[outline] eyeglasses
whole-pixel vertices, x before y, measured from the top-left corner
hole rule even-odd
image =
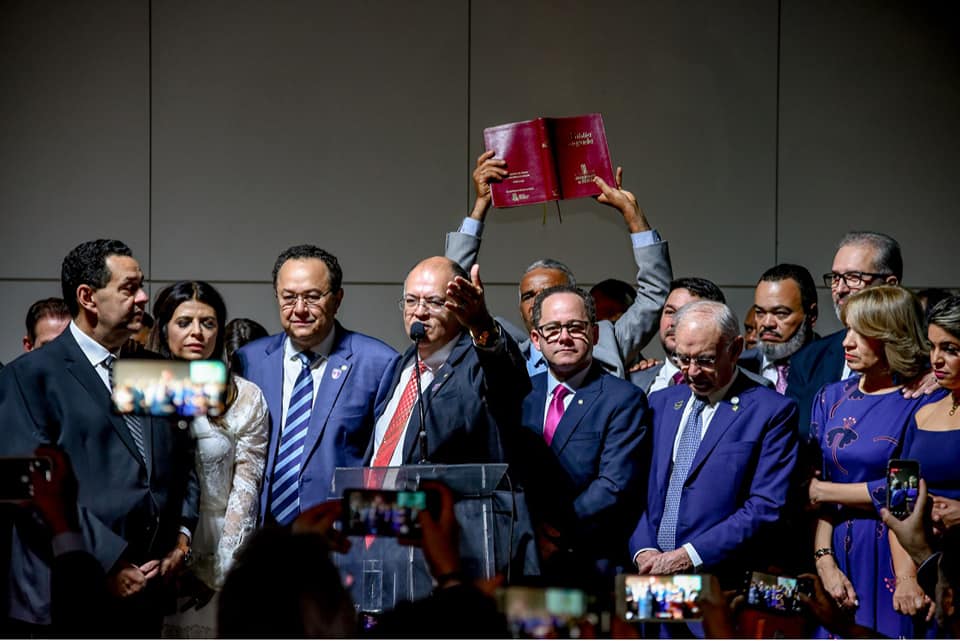
[[[400,308],[407,311],[415,311],[422,303],[429,312],[437,313],[444,309],[446,299],[441,297],[418,297],[409,295],[402,298],[399,302]]]
[[[687,368],[695,363],[700,370],[711,371],[716,368],[717,360],[717,356],[702,356],[692,357],[684,354],[674,353],[673,358],[674,362],[681,368]]]
[[[566,323],[553,322],[545,324],[535,328],[542,338],[549,343],[559,340],[563,330],[566,329],[570,337],[577,339],[586,339],[591,323],[587,321],[574,320]]]
[[[874,273],[855,271],[851,271],[842,274],[835,272],[827,273],[823,275],[823,282],[828,287],[834,287],[842,280],[848,288],[857,288],[874,279],[879,278],[885,278],[892,274],[880,273]]]
[[[309,292],[305,294],[295,294],[291,292],[284,292],[278,293],[278,300],[282,309],[294,309],[299,301],[305,303],[306,307],[314,309],[319,308],[322,302],[323,298],[332,293],[332,290],[320,293],[316,292]]]

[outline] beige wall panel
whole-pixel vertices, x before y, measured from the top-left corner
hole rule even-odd
[[[303,242],[315,243],[338,255],[350,267],[348,279],[376,282],[400,278],[409,265],[426,254],[442,251],[443,232],[466,205],[467,4],[440,1],[408,3],[379,0],[353,3],[315,2],[167,2],[154,4],[153,28],[154,76],[152,236],[158,277],[248,281],[267,278],[275,257],[284,247]]]
[[[101,236],[125,240],[146,263],[148,248],[148,72],[149,50],[147,2],[139,1],[58,2],[53,1],[0,2],[0,232],[0,278],[59,278],[62,257],[80,242]]]

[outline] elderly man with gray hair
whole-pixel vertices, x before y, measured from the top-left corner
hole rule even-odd
[[[694,301],[679,309],[675,320],[676,360],[688,385],[676,385],[650,395],[649,401],[653,416],[653,439],[646,508],[630,540],[630,551],[641,574],[662,574],[701,572],[716,574],[724,587],[738,584],[747,568],[761,568],[776,561],[779,550],[771,542],[772,529],[784,511],[797,454],[796,403],[746,377],[736,364],[744,345],[737,318],[727,305],[712,301]]]

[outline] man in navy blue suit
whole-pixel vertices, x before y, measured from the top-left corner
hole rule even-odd
[[[426,459],[431,463],[455,464],[504,462],[503,432],[518,425],[521,404],[530,387],[525,365],[517,345],[488,312],[477,265],[468,273],[454,261],[441,256],[423,260],[410,271],[405,281],[401,306],[405,331],[409,334],[414,322],[422,323],[426,335],[386,372],[389,382],[387,394],[378,406],[376,425],[365,459],[366,463],[378,467],[419,463],[421,457],[419,433],[421,427],[414,382],[414,351],[418,350],[422,365],[421,377],[426,425]]]
[[[650,416],[645,395],[635,386],[608,373],[592,357],[593,347],[599,337],[593,298],[576,287],[562,285],[548,288],[538,294],[533,304],[531,342],[548,363],[548,370],[531,378],[533,388],[523,404],[523,428],[515,460],[537,528],[544,575],[555,569],[561,575],[567,575],[578,561],[600,562],[598,569],[612,571],[627,564],[626,543],[641,510],[648,454]]]
[[[903,262],[900,247],[896,240],[884,234],[866,231],[847,233],[839,243],[830,272],[823,276],[825,285],[830,287],[833,304],[838,318],[842,307],[850,295],[867,287],[884,284],[897,284],[902,280]],[[842,380],[852,375],[845,362],[842,344],[847,329],[843,329],[810,344],[794,354],[791,360],[786,393],[798,403],[800,434],[807,439],[809,433],[811,405],[816,394],[824,385]]]
[[[329,498],[334,468],[360,465],[373,429],[375,406],[390,392],[390,374],[399,356],[393,348],[376,339],[346,329],[334,319],[343,297],[342,271],[336,257],[311,244],[291,247],[279,255],[272,272],[283,333],[252,342],[238,351],[243,376],[262,388],[270,413],[270,440],[260,503],[261,521],[287,523],[301,511]]]
[[[629,542],[637,568],[644,574],[670,574],[696,571],[712,573],[729,585],[736,583],[748,567],[766,567],[776,550],[763,544],[769,540],[769,529],[779,520],[783,512],[797,456],[796,403],[748,379],[735,365],[744,345],[736,317],[726,305],[710,301],[696,301],[685,306],[677,313],[675,326],[676,358],[687,382],[654,394],[649,398],[653,417],[653,440],[646,508]]]

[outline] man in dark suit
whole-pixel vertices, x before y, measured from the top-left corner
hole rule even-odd
[[[250,342],[237,352],[243,376],[258,385],[265,395],[270,415],[270,439],[260,503],[260,520],[288,524],[304,509],[329,499],[334,468],[360,466],[372,432],[375,408],[389,392],[390,374],[399,356],[395,350],[377,339],[347,330],[334,319],[343,298],[342,271],[336,257],[311,244],[291,247],[279,255],[272,272],[283,333]]]
[[[701,301],[688,304],[677,313],[675,332],[677,357],[689,385],[677,386],[649,397],[653,418],[653,442],[646,508],[629,542],[634,561],[642,574],[701,572],[716,574],[724,584],[731,586],[742,579],[742,571],[752,566],[764,567],[773,548],[763,545],[770,539],[768,530],[780,519],[797,456],[796,409],[794,402],[745,378],[735,364],[744,345],[735,316],[724,303]]]
[[[841,309],[850,295],[867,287],[883,284],[897,284],[902,280],[903,264],[900,247],[896,240],[884,234],[865,231],[847,233],[840,241],[833,262],[831,272],[824,274],[824,284],[830,288],[835,311],[839,319]],[[798,403],[800,429],[805,438],[809,438],[810,413],[813,400],[820,388],[827,384],[845,379],[852,375],[844,360],[843,340],[846,334],[845,328],[810,344],[796,353],[792,358],[786,393]]]
[[[196,525],[199,493],[194,470],[194,447],[188,431],[167,420],[147,417],[128,420],[111,412],[112,363],[128,338],[139,329],[147,296],[142,287],[143,275],[128,247],[119,241],[99,240],[80,244],[64,258],[61,289],[74,320],[61,335],[41,349],[22,356],[0,373],[0,413],[5,417],[0,456],[29,456],[39,444],[59,445],[72,460],[77,478],[81,528],[86,549],[100,562],[114,599],[105,620],[98,622],[103,635],[159,636],[164,604],[164,585],[179,569],[189,553],[190,536]],[[44,634],[42,626],[50,625],[51,600],[49,539],[35,533],[32,518],[17,519],[12,548],[8,613],[24,632]]]
[[[755,288],[753,312],[758,333],[758,344],[751,356],[743,355],[739,362],[740,367],[758,374],[773,383],[777,392],[783,394],[787,387],[791,358],[796,352],[815,339],[814,326],[818,316],[818,310],[816,286],[808,270],[800,265],[783,263],[766,270]]]
[[[626,541],[641,512],[648,457],[650,417],[645,395],[629,383],[611,375],[592,359],[592,349],[598,337],[593,298],[576,287],[554,286],[539,293],[534,303],[532,342],[548,363],[548,371],[532,378],[532,390],[523,403],[523,436],[515,460],[537,528],[544,575],[569,576],[576,566],[613,572],[615,568],[627,566]]]
[[[414,371],[414,350],[418,350],[423,365],[421,375],[426,425],[427,459],[430,463],[491,463],[505,461],[501,430],[513,429],[519,423],[521,403],[531,387],[523,360],[514,341],[493,319],[487,310],[477,265],[469,275],[456,263],[443,257],[425,259],[410,271],[405,281],[401,305],[405,330],[409,333],[414,322],[422,323],[426,334],[387,373],[391,381],[387,394],[378,406],[375,429],[365,460],[366,464],[379,467],[418,463],[421,458],[418,435],[421,425],[417,404]]]
[[[667,244],[649,224],[634,195],[621,187],[622,172],[618,167],[616,187],[607,184],[599,177],[594,181],[602,192],[597,201],[618,210],[629,231],[635,261],[638,268],[635,297],[629,308],[615,322],[605,321],[598,324],[599,338],[594,351],[594,359],[615,375],[625,378],[629,366],[639,359],[641,350],[654,335],[659,314],[667,293],[672,271]],[[477,198],[472,212],[462,223],[459,230],[448,234],[445,255],[467,270],[477,261],[484,221],[492,203],[489,182],[503,179],[508,174],[505,161],[493,157],[494,151],[486,151],[478,159],[473,179]],[[522,276],[519,286],[520,313],[525,326],[524,337],[517,337],[531,376],[545,371],[546,363],[527,337],[533,329],[531,322],[533,301],[538,292],[555,285],[576,285],[573,272],[561,262],[551,259],[540,259],[529,265]]]
[[[60,335],[67,327],[71,319],[69,309],[63,299],[56,297],[52,297],[39,300],[33,303],[28,310],[25,321],[26,333],[22,340],[24,351],[29,352],[42,346]]]

